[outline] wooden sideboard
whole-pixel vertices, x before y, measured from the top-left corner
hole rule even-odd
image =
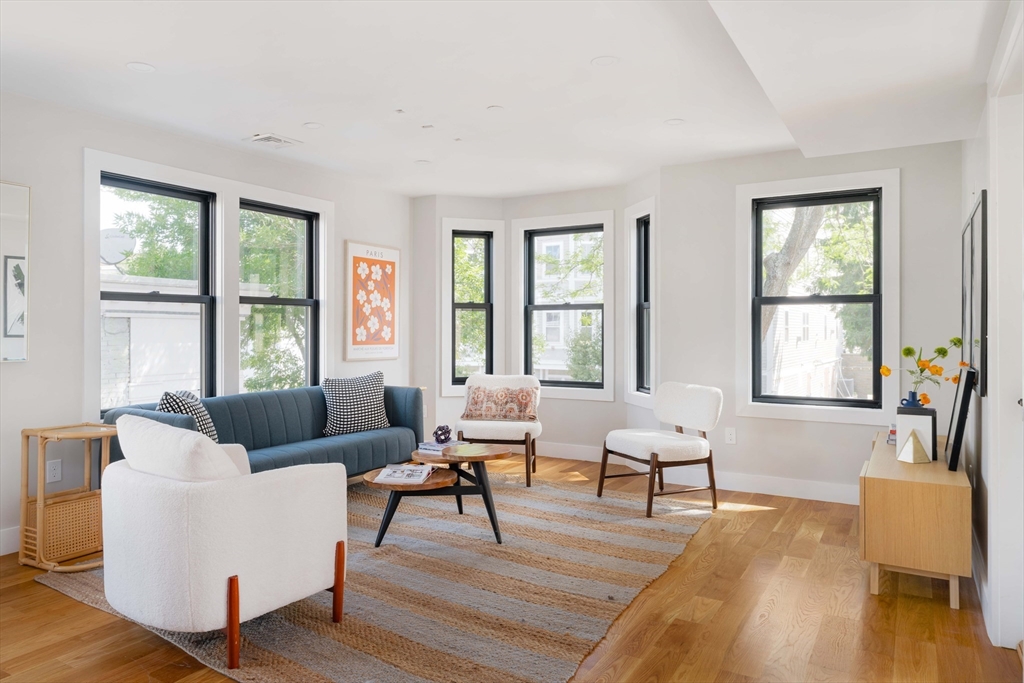
[[[926,464],[911,464],[898,461],[895,446],[886,443],[886,432],[879,432],[875,437],[871,457],[863,466],[860,477],[860,559],[871,563],[870,592],[877,595],[879,571],[885,570],[950,580],[950,607],[959,609],[959,576],[971,577],[972,568],[971,485],[963,469],[951,473],[944,458]],[[944,439],[940,437],[937,445],[940,455],[944,449]]]

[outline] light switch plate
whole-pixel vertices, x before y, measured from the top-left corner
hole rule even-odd
[[[725,428],[725,443],[731,445],[736,445],[736,428]]]
[[[46,482],[49,483],[61,481],[62,477],[62,460],[60,459],[46,461]]]

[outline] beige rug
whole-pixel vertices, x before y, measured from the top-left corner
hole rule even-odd
[[[654,519],[645,519],[643,497],[610,492],[598,500],[593,487],[535,481],[531,489],[524,488],[521,476],[492,474],[491,478],[504,545],[496,545],[480,497],[465,497],[465,515],[457,515],[452,497],[404,498],[380,549],[372,546],[386,500],[385,494],[359,485],[349,489],[349,552],[344,621],[339,626],[331,623],[331,594],[324,592],[242,624],[241,669],[228,672],[225,667],[225,639],[221,632],[193,634],[152,630],[210,667],[237,680],[256,683],[366,682],[511,683],[567,681],[632,599],[682,553],[689,538],[710,515],[710,504],[688,503],[667,497],[656,499]],[[43,574],[36,580],[91,606],[116,614],[104,598],[102,569],[78,574]]]

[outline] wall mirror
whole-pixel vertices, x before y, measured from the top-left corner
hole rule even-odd
[[[3,269],[0,284],[0,361],[27,361],[28,319],[28,280],[30,212],[30,188],[26,186],[0,181],[0,265]]]

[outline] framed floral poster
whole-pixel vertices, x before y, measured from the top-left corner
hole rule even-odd
[[[346,280],[348,312],[346,325],[345,360],[355,360],[397,359],[399,355],[399,313],[400,309],[399,288],[400,250],[392,248],[346,241],[346,253],[347,273]]]

